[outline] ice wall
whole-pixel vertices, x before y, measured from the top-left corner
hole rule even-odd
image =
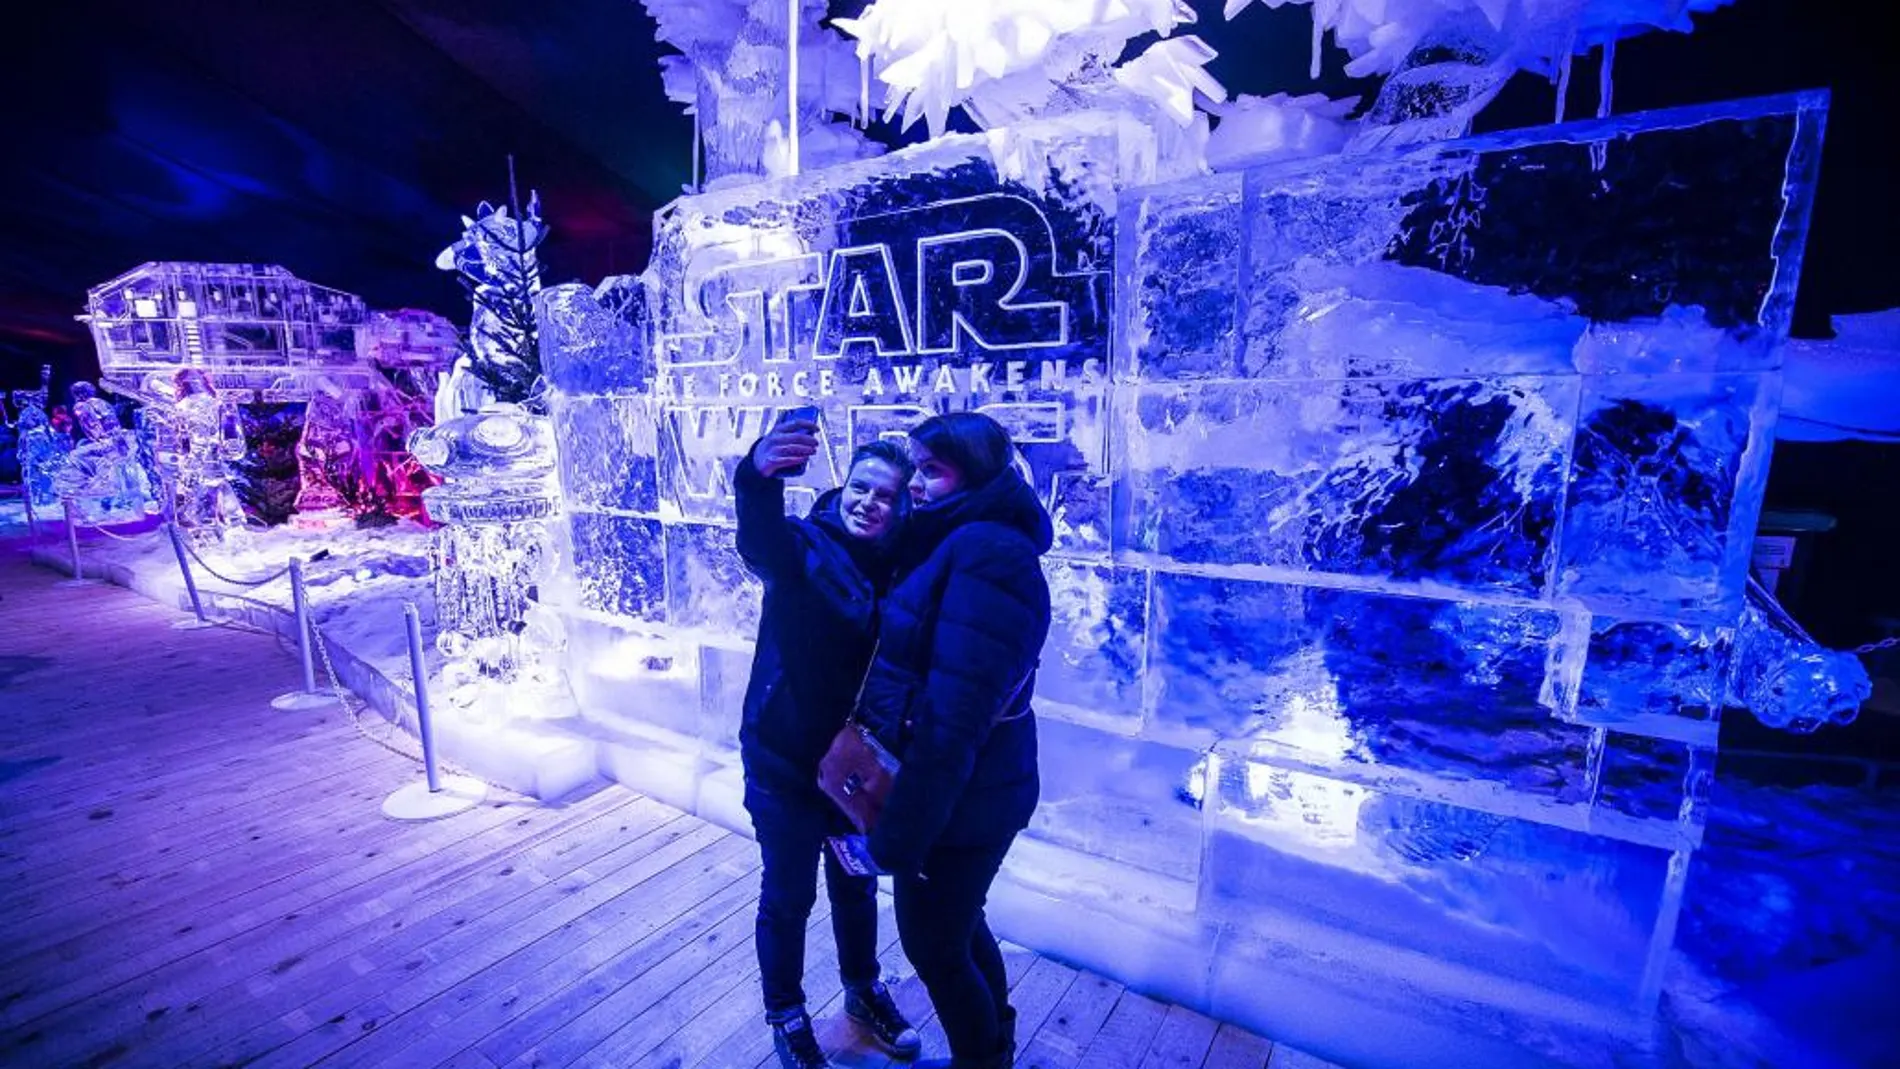
[[[834,483],[851,446],[945,407],[982,407],[1013,428],[1059,529],[1048,567],[1057,613],[1038,688],[1046,792],[1034,826],[1012,856],[993,906],[1008,935],[1345,1062],[1434,1065],[1598,1064],[1644,1030],[1700,830],[1721,695],[1758,502],[1826,100],[1788,97],[1517,132],[1387,154],[1335,157],[1154,188],[1151,136],[1127,120],[1093,116],[940,142],[875,161],[678,202],[661,219],[647,276],[550,290],[540,305],[572,538],[571,674],[615,776],[696,811],[741,825],[734,736],[759,594],[732,552],[729,470],[781,404],[819,402],[831,451],[805,477],[811,491]]]

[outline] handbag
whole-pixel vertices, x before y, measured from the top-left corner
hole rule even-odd
[[[901,763],[856,716],[874,668],[881,641],[873,649],[871,659],[853,704],[853,711],[835,736],[819,764],[818,785],[862,834],[869,835],[879,819],[894,785]],[[1005,711],[1016,701],[1035,674],[1033,668],[1012,691],[1004,706]],[[1001,723],[1020,718],[1025,710],[1014,715],[999,714],[995,722]]]
[[[861,834],[869,834],[875,826],[893,787],[900,763],[856,717],[877,660],[878,646],[874,646],[871,658],[853,704],[853,711],[833,739],[818,768],[818,786],[841,810]]]

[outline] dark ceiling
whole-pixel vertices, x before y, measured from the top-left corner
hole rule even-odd
[[[457,235],[457,214],[507,194],[507,157],[513,155],[522,187],[537,187],[555,234],[544,251],[552,281],[597,279],[644,265],[651,214],[688,180],[690,124],[661,94],[652,22],[636,0],[175,0],[53,0],[13,29],[14,61],[0,67],[9,153],[0,174],[0,199],[13,210],[0,243],[0,385],[23,385],[39,362],[54,362],[66,374],[90,374],[91,346],[74,320],[87,288],[145,260],[280,262],[309,280],[363,294],[374,307],[425,307],[463,321],[467,309],[452,277],[431,267],[434,254]],[[1889,251],[1900,245],[1885,138],[1891,137],[1896,73],[1872,27],[1847,19],[1847,0],[1739,0],[1688,36],[1654,35],[1623,46],[1615,97],[1619,112],[1823,86],[1836,91],[1821,195],[1801,297],[1804,327],[1824,330],[1825,314],[1900,305],[1900,282]],[[1307,79],[1308,9],[1255,7],[1223,26],[1217,0],[1200,0],[1202,35],[1223,52],[1214,72],[1234,91],[1365,91],[1341,76],[1336,52],[1318,86]],[[1487,126],[1547,122],[1554,95],[1548,83],[1524,77],[1486,115]],[[1575,100],[1589,108],[1594,74],[1580,62]],[[863,0],[834,0],[834,14],[856,13]]]

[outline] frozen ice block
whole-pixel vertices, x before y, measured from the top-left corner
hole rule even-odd
[[[1761,373],[1730,374],[1594,375],[1585,378],[1561,536],[1560,590],[1600,613],[1730,625],[1737,619],[1766,473],[1777,381]]]
[[[552,411],[555,433],[560,444],[560,468],[564,497],[570,509],[654,513],[659,509],[657,452],[658,444],[653,403],[637,396],[583,396],[556,400]]]
[[[1580,689],[1575,716],[1579,723],[1612,727],[1622,731],[1714,746],[1724,697],[1724,681],[1733,648],[1733,629],[1596,617],[1592,622],[1586,658],[1581,666]]]
[[[736,548],[736,532],[730,527],[696,524],[676,524],[665,527],[666,557],[667,621],[676,628],[690,628],[710,640],[722,640],[722,645],[749,645],[758,635],[763,585],[746,567]]]
[[[1562,720],[1549,674],[1564,661],[1567,633],[1557,613],[1545,609],[1468,605],[1421,598],[1159,573],[1156,577],[1149,660],[1150,736],[1203,746],[1224,740],[1352,780],[1371,781],[1398,774],[1413,784],[1484,784],[1524,798],[1526,805],[1587,803],[1591,730]]]
[[[667,619],[665,537],[663,527],[658,520],[580,512],[569,517],[574,576],[578,584],[580,605],[586,609],[615,614],[650,623],[663,623]]]
[[[1200,916],[1273,936],[1286,916],[1299,917],[1322,945],[1330,931],[1383,943],[1526,985],[1543,987],[1589,1001],[1634,1005],[1642,987],[1670,867],[1668,851],[1441,803],[1382,793],[1375,789],[1225,756],[1210,776],[1209,837],[1201,887]]]
[[[1099,724],[1128,735],[1141,727],[1142,681],[1146,666],[1150,574],[1146,570],[1049,560],[1043,565],[1051,592],[1052,626],[1038,670],[1036,696],[1038,714]]]
[[[1044,763],[1041,799],[1029,835],[1192,885],[1199,880],[1201,828],[1200,798],[1188,788],[1203,758],[1198,752],[1109,735],[1094,729],[1043,719],[1038,723],[1039,747],[1052,758]]]
[[[1537,599],[1547,591],[1576,398],[1575,378],[1518,378],[1214,384],[1131,390],[1116,464],[1122,480],[1119,535],[1123,548],[1185,565],[1264,566],[1286,574],[1308,572],[1354,577],[1366,585],[1412,584],[1432,589]]]

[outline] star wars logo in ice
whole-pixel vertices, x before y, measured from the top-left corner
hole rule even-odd
[[[1071,310],[1066,301],[1050,298],[1057,284],[1055,233],[1039,206],[1015,195],[992,194],[851,222],[849,230],[923,234],[908,241],[853,245],[821,253],[717,266],[686,282],[690,316],[704,323],[703,328],[663,331],[658,343],[662,362],[671,367],[732,365],[748,368],[803,359],[836,360],[857,347],[888,357],[957,353],[968,347],[989,352],[1063,347],[1070,342]],[[813,388],[809,376],[787,384],[793,395],[809,395]]]

